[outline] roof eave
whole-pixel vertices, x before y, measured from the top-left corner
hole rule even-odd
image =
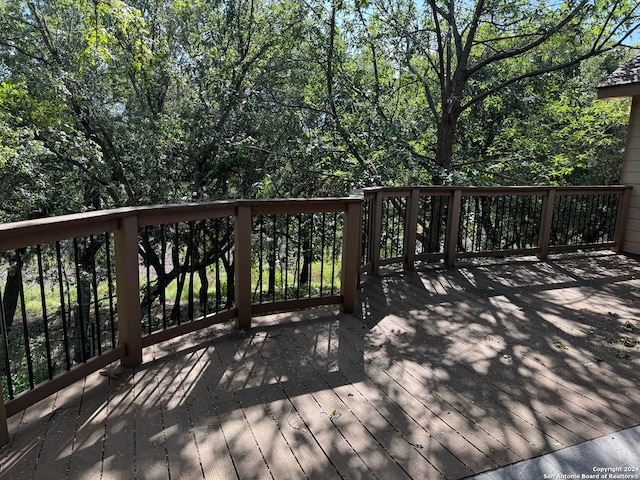
[[[607,86],[599,87],[597,90],[598,99],[606,99],[623,98],[632,97],[640,95],[640,83],[630,83],[630,84]]]

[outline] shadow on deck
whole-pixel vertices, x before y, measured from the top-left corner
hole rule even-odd
[[[248,478],[458,479],[563,448],[640,424],[640,262],[636,257],[600,253],[561,256],[542,262],[530,258],[461,264],[455,269],[436,264],[426,265],[414,272],[387,271],[379,277],[365,277],[359,296],[359,312],[353,316],[326,309],[261,317],[249,332],[218,327],[149,348],[143,365],[133,371],[114,367],[94,375],[10,419],[11,444],[0,451],[1,478],[174,478]]]

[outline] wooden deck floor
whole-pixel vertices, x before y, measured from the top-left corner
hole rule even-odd
[[[0,451],[1,479],[133,479],[332,479],[462,478],[640,424],[640,273],[638,258],[600,253],[585,256],[562,256],[546,262],[525,259],[462,265],[455,269],[432,264],[414,272],[387,272],[379,278],[365,278],[360,295],[360,311],[355,317],[326,309],[259,318],[249,333],[219,327],[148,349],[144,365],[134,370],[116,369],[94,375],[10,420],[11,444]]]

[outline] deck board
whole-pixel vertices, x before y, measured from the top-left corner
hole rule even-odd
[[[94,478],[99,478],[101,474],[104,433],[104,428],[100,428],[105,422],[107,411],[106,399],[108,391],[108,382],[93,384],[85,380],[82,384],[84,388],[82,394],[82,404],[80,405],[73,442],[73,452],[69,459],[69,476],[78,478],[82,472]],[[88,424],[95,425],[95,428],[82,428]]]
[[[103,472],[108,472],[111,478],[124,480],[128,478],[133,478],[135,470],[134,442],[135,420],[133,403],[134,389],[134,375],[128,372],[123,374],[121,378],[115,381],[98,379],[100,381],[108,381],[110,387],[107,394],[107,415],[104,421],[104,427],[105,432],[103,446]],[[97,424],[92,427],[98,429]]]
[[[327,308],[255,318],[252,330],[239,332],[224,324],[151,347],[144,352],[145,363],[133,370],[114,366],[91,376],[9,419],[11,443],[0,451],[1,478],[56,478],[305,479],[462,478],[613,433],[640,424],[640,348],[624,347],[623,338],[640,343],[640,261],[634,256],[595,253],[557,256],[544,262],[532,259],[473,261],[454,269],[431,263],[409,272],[387,268],[380,277],[363,277],[355,316]]]

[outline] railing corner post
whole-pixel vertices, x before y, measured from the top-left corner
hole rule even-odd
[[[403,267],[407,270],[413,270],[414,266],[415,266],[417,229],[419,202],[419,195],[420,191],[416,188],[413,188],[409,197],[408,198],[408,208],[405,222],[404,249],[404,262]]]
[[[613,249],[615,253],[622,253],[624,250],[624,243],[630,204],[632,186],[625,186],[624,190],[619,201],[618,211],[617,213],[614,237],[614,245]]]
[[[118,322],[118,329],[119,343],[126,345],[126,354],[121,361],[122,365],[129,368],[134,367],[142,363],[142,336],[140,290],[138,250],[138,216],[132,215],[122,218],[120,228],[115,231],[116,283]]]
[[[447,266],[454,266],[456,261],[457,250],[461,209],[462,189],[454,189],[452,195],[447,218],[447,222],[445,250],[445,262]]]
[[[546,260],[548,256],[550,248],[551,226],[552,224],[556,193],[556,189],[550,188],[543,199],[542,210],[542,215],[539,236],[539,246],[540,250],[537,257],[541,260]]]
[[[376,189],[373,204],[373,210],[371,218],[372,226],[371,251],[372,270],[371,274],[375,276],[379,275],[380,263],[380,247],[382,227],[382,191]]]
[[[252,230],[252,214],[251,205],[240,203],[237,208],[235,231],[235,256],[234,260],[235,268],[235,302],[237,310],[236,325],[237,328],[250,328],[252,318],[251,295],[251,252]]]
[[[342,253],[341,287],[342,303],[342,311],[346,313],[353,313],[355,310],[358,279],[360,267],[360,249],[362,222],[362,201],[351,201],[347,203],[345,214]]]

